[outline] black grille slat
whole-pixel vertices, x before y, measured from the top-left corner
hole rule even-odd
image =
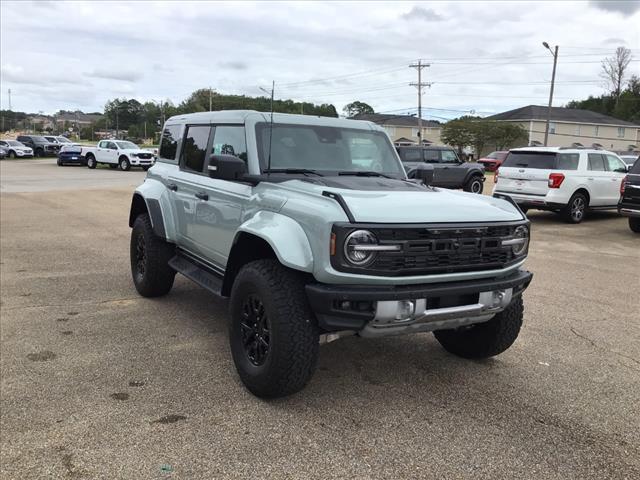
[[[508,263],[514,260],[510,247],[501,247],[501,238],[510,237],[515,229],[515,225],[462,228],[381,228],[373,229],[373,233],[377,236],[381,243],[402,244],[402,250],[398,252],[380,252],[368,269],[383,272],[388,275],[417,275],[427,273],[448,273],[458,271],[467,271],[504,268]]]

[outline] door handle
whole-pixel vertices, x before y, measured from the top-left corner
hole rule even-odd
[[[207,201],[209,197],[207,193],[203,192],[198,192],[195,194],[196,198],[206,201]]]
[[[174,183],[170,183],[166,185],[169,190],[174,191],[174,192],[178,190],[178,186]]]

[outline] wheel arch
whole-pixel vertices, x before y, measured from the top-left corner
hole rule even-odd
[[[484,179],[484,171],[478,168],[470,168],[466,175],[463,183],[465,184],[467,183],[475,176],[479,177],[480,179]],[[484,180],[480,180],[483,181],[484,183]]]
[[[262,211],[240,226],[235,236],[228,258],[222,290],[222,295],[229,295],[236,276],[242,266],[254,260],[265,258],[275,258],[284,266],[296,270],[309,273],[313,271],[313,257],[309,241],[303,229],[296,221],[284,215],[272,212]]]
[[[585,195],[587,202],[587,206],[589,206],[590,202],[590,194],[588,190],[584,187],[579,187],[572,193],[571,197],[577,193],[581,193],[581,194]]]
[[[156,235],[161,238],[166,239],[166,231],[160,205],[157,199],[145,198],[140,192],[135,192],[132,198],[129,219],[129,226],[132,227],[135,221],[138,216],[145,213],[149,214],[153,230]]]

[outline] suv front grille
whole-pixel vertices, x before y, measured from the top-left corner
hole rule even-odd
[[[351,226],[346,228],[343,234],[343,228],[333,228],[337,235],[337,244],[342,245],[341,241],[355,228],[364,228],[374,233],[382,246],[387,244],[402,245],[399,251],[380,251],[371,263],[363,267],[354,267],[342,256],[341,249],[337,249],[338,256],[332,257],[332,264],[337,270],[363,274],[386,276],[405,276],[499,269],[503,269],[523,257],[514,257],[511,246],[502,246],[502,239],[511,238],[516,227],[526,222],[518,222],[513,224],[489,225],[432,226],[428,225],[412,227],[381,227],[377,225]]]

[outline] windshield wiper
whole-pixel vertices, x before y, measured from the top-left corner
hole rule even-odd
[[[273,173],[296,174],[311,174],[319,176],[324,176],[317,171],[312,169],[292,168],[273,168],[271,169],[267,169],[263,170],[263,173]]]
[[[393,179],[397,179],[397,178],[374,171],[339,171],[337,175],[344,176],[352,176],[375,177],[381,177]]]

